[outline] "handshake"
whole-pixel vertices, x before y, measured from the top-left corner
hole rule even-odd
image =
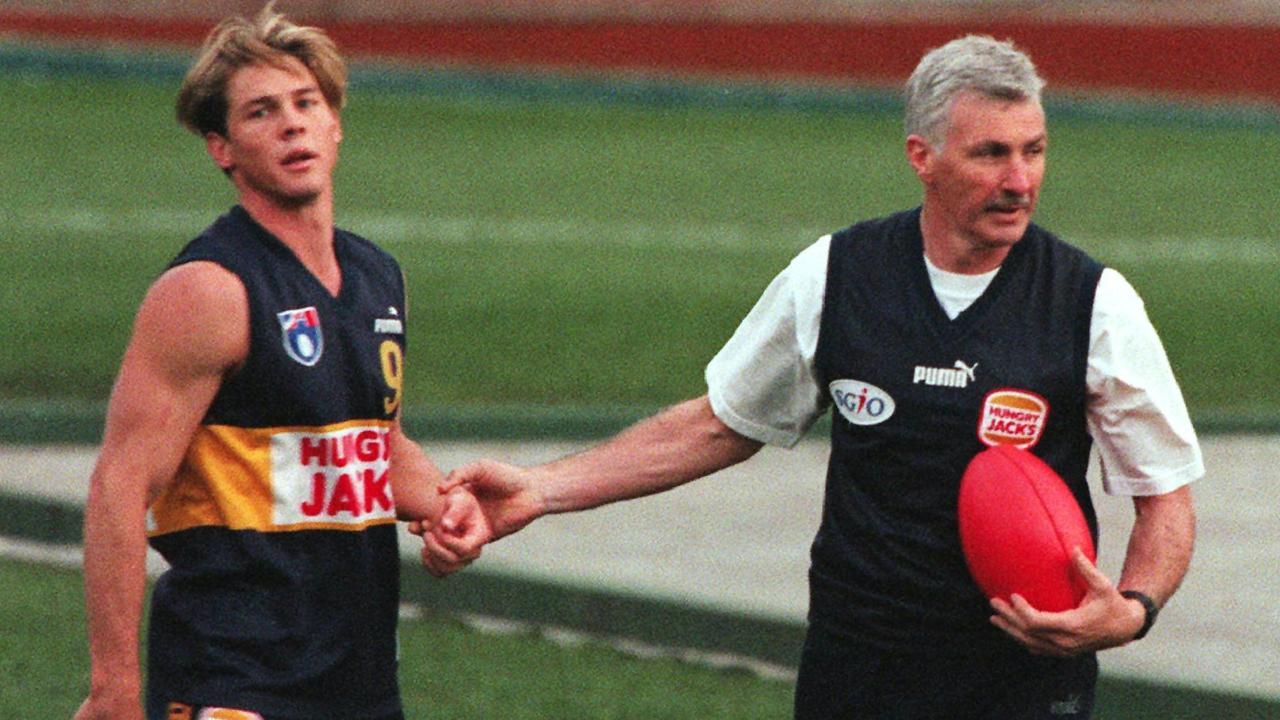
[[[534,473],[530,470],[492,461],[479,461],[460,468],[450,473],[436,489],[439,496],[435,517],[426,517],[409,522],[409,531],[423,540],[421,555],[423,566],[435,577],[444,577],[465,567],[480,556],[484,545],[515,532],[546,512],[546,503],[535,487]]]
[[[602,444],[548,463],[524,468],[486,460],[466,465],[449,474],[439,486],[430,510],[410,525],[411,531],[423,538],[422,562],[429,571],[441,577],[457,571],[479,557],[483,545],[517,531],[542,515],[584,510],[615,502],[662,492],[743,461],[755,454],[763,444],[733,431],[716,416],[706,395],[677,405],[636,424]]]

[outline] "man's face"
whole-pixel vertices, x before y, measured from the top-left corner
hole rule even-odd
[[[339,115],[328,103],[310,71],[296,58],[288,58],[285,69],[268,64],[249,65],[236,71],[229,80],[226,92],[228,105],[226,137],[211,133],[206,139],[210,154],[221,168],[231,171],[231,176],[240,192],[258,194],[281,206],[292,207],[308,204],[330,189],[342,134]]]
[[[950,109],[942,149],[935,149],[916,135],[908,139],[908,157],[925,187],[925,209],[949,236],[957,239],[975,251],[1010,247],[1023,236],[1036,206],[1044,174],[1047,137],[1043,110],[1037,102],[995,99],[973,92],[964,92],[955,98]]]

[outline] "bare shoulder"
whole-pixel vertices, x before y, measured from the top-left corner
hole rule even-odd
[[[248,349],[248,300],[244,285],[234,273],[212,262],[197,261],[177,266],[166,271],[151,286],[139,309],[133,342],[147,344],[163,355],[189,366],[194,370],[201,368],[222,370],[243,361]]]
[[[214,262],[204,261],[195,261],[173,267],[164,272],[153,284],[148,292],[147,301],[157,298],[167,302],[173,302],[189,309],[234,309],[235,304],[248,305],[243,284],[235,274]]]
[[[147,478],[143,484],[153,494],[170,481],[193,432],[216,395],[224,376],[247,358],[249,339],[247,294],[240,280],[232,273],[210,262],[196,262],[169,269],[154,282],[139,307],[132,337],[126,350],[108,408],[103,447],[94,478],[105,478],[114,487],[129,485],[136,478]]]

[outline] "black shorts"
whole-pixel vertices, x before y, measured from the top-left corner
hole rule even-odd
[[[889,651],[837,636],[811,625],[806,635],[797,682],[795,702],[795,720],[939,720],[1084,720],[1091,716],[1098,675],[1097,657],[1092,653],[1069,659],[1047,658],[1020,651],[993,656],[949,655],[926,652]]]
[[[197,720],[204,707],[177,702],[150,702],[147,708],[147,720]],[[403,714],[397,713],[392,715],[368,719],[371,720],[404,720]],[[262,720],[274,720],[272,716],[264,716]]]

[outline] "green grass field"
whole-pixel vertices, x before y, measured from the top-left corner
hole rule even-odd
[[[702,392],[701,370],[768,282],[795,252],[824,232],[916,204],[920,193],[902,158],[898,112],[856,95],[825,108],[662,98],[663,92],[618,101],[606,85],[587,92],[504,92],[421,82],[403,73],[396,81],[357,83],[345,115],[346,137],[338,180],[340,222],[394,251],[409,275],[412,299],[409,413],[435,407],[507,414],[520,407],[641,411]],[[171,117],[175,81],[164,64],[158,73],[0,72],[0,315],[0,409],[96,408],[106,398],[140,295],[179,247],[234,201],[229,185]],[[1264,360],[1280,330],[1273,303],[1280,291],[1280,205],[1270,197],[1280,185],[1280,165],[1257,161],[1280,151],[1274,123],[1232,120],[1213,113],[1111,113],[1063,106],[1050,109],[1050,173],[1038,220],[1126,273],[1146,298],[1198,421],[1280,428],[1280,379]],[[666,660],[639,660],[597,643],[566,649],[534,635],[494,636],[475,632],[447,617],[403,622],[404,684],[410,718],[784,718],[790,713],[790,685]],[[86,689],[87,663],[79,573],[0,560],[0,718],[69,718]],[[1097,716],[1112,720],[1276,717],[1273,704],[1111,680],[1103,684]]]
[[[401,622],[401,680],[408,718],[501,718],[511,720],[566,718],[589,720],[722,718],[726,720],[784,718],[790,713],[791,689],[788,682],[763,679],[743,671],[720,671],[671,659],[639,659],[597,642],[561,647],[534,633],[499,635],[478,632],[451,618],[429,615]],[[0,638],[0,717],[27,720],[69,719],[88,690],[88,660],[79,572],[13,561],[0,561],[0,599],[5,629]]]
[[[529,720],[571,719],[578,720],[781,720],[791,716],[791,682],[763,678],[743,670],[720,670],[667,657],[649,658],[628,654],[596,639],[563,645],[531,631],[503,634],[479,632],[446,615],[429,614],[401,621],[401,683],[408,719],[426,718]],[[71,716],[88,689],[88,659],[79,571],[0,559],[0,614],[4,629],[0,639],[0,717],[27,720],[62,720]],[[1276,717],[1280,707],[1274,702],[1106,678],[1101,682],[1095,716],[1107,720],[1257,720]]]
[[[651,408],[702,392],[702,369],[772,277],[795,252],[824,232],[917,203],[920,192],[902,157],[898,114],[880,102],[803,110],[708,102],[610,101],[607,85],[593,99],[547,92],[472,92],[415,84],[407,74],[397,90],[357,81],[345,116],[346,136],[338,180],[340,222],[377,240],[398,256],[410,277],[411,312],[408,412],[439,407]],[[122,78],[22,71],[0,77],[0,106],[7,110],[0,142],[0,314],[0,401],[81,403],[105,400],[136,306],[147,285],[182,244],[234,201],[230,187],[203,154],[202,144],[172,121],[173,77]],[[1050,170],[1038,220],[1126,273],[1144,296],[1199,421],[1251,420],[1280,427],[1280,378],[1265,361],[1280,324],[1272,306],[1280,291],[1280,203],[1273,202],[1280,166],[1257,160],[1280,154],[1280,138],[1269,124],[1192,112],[1161,118],[1158,109],[1118,118],[1070,105],[1050,110]]]

